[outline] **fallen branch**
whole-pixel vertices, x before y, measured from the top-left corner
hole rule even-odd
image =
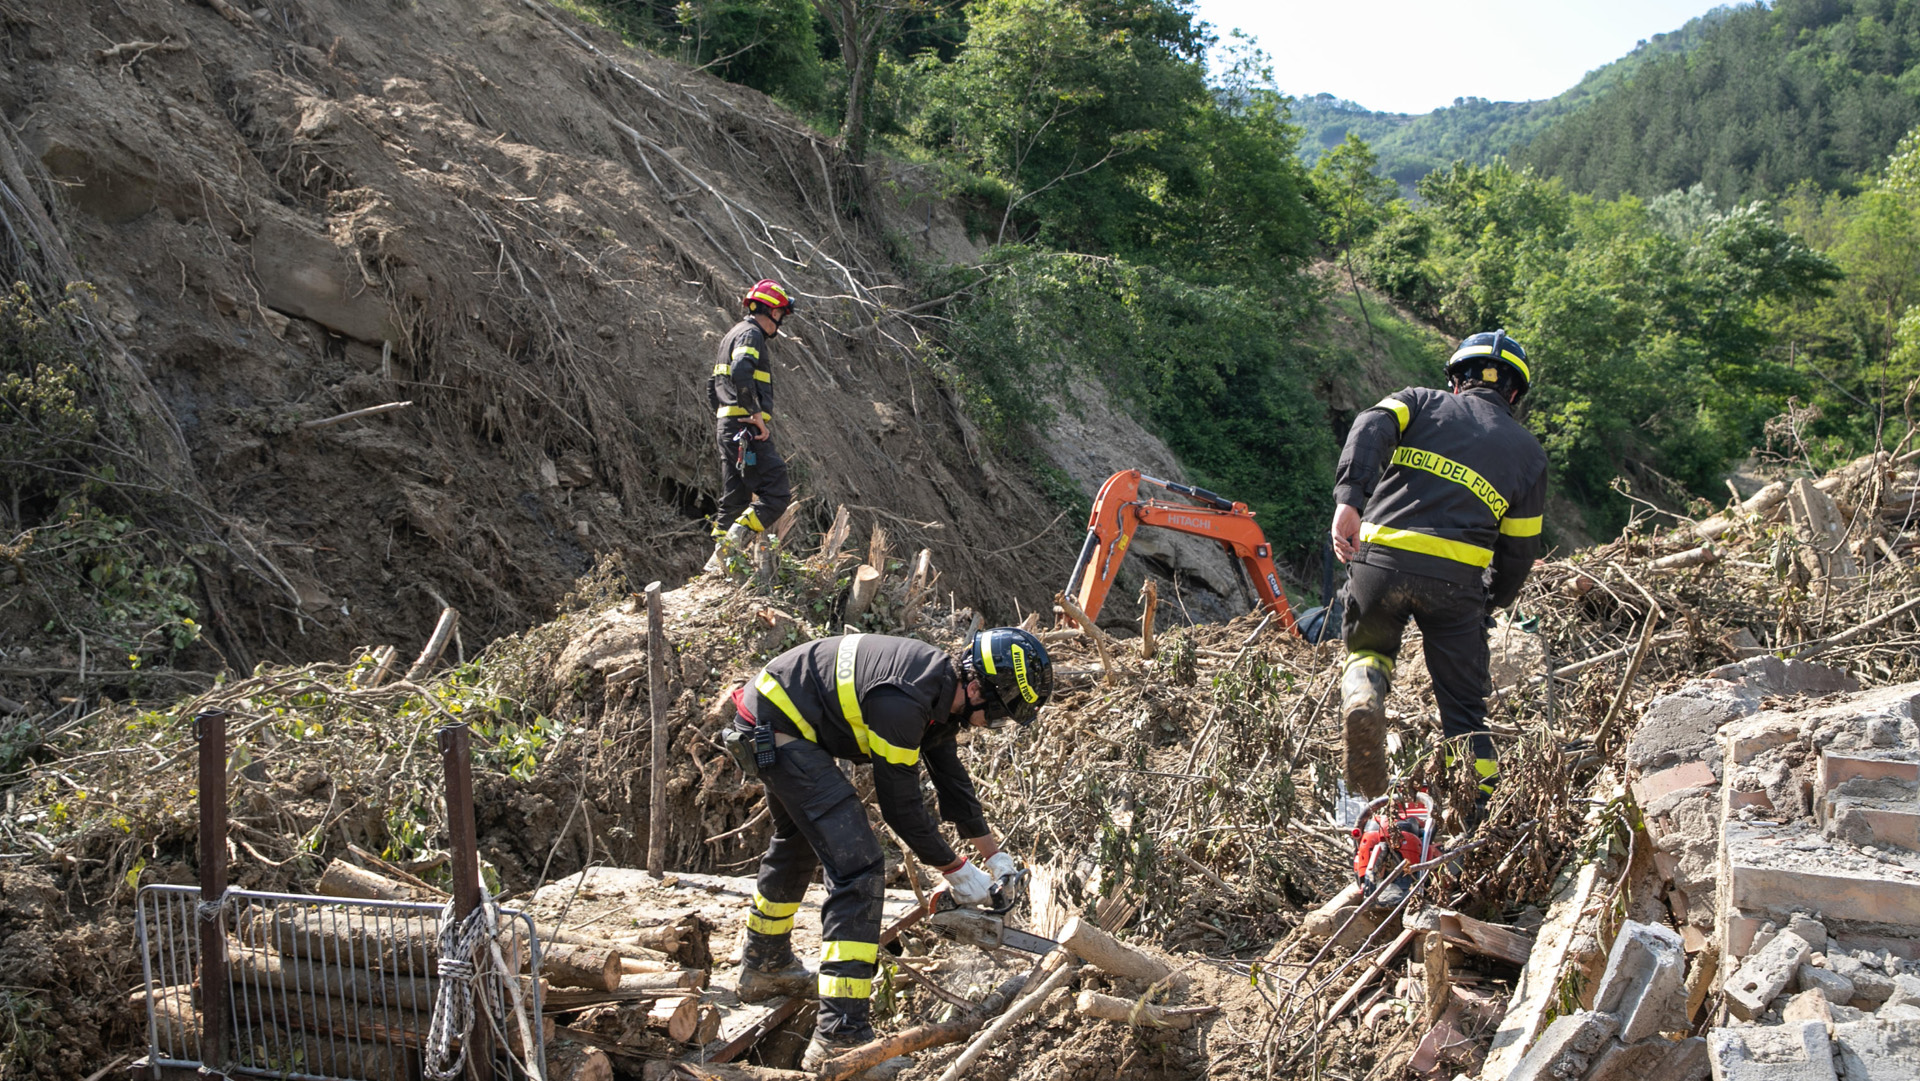
[[[1800,645],[1792,655],[1792,659],[1806,659],[1832,646],[1843,644],[1920,606],[1920,598],[1914,598],[1889,611],[1835,635]]]
[[[1040,1006],[1052,993],[1075,975],[1078,969],[1077,965],[1064,963],[1045,979],[1038,988],[1023,998],[976,1037],[940,1077],[939,1081],[959,1081],[974,1062],[1007,1031]]]
[[[318,429],[351,420],[375,415],[409,407],[414,404],[411,400],[392,402],[348,412],[325,418],[303,422],[298,426],[302,429]]]
[[[845,1081],[891,1058],[962,1040],[978,1031],[993,1017],[999,1014],[1041,966],[1013,977],[1004,982],[972,1012],[952,1021],[940,1023],[924,1023],[889,1037],[873,1041],[826,1062],[817,1074],[817,1081]]]
[[[428,642],[414,663],[408,670],[404,678],[408,681],[414,681],[424,676],[439,659],[458,621],[458,611],[448,606],[443,611]]]
[[[1086,990],[1079,993],[1075,1010],[1082,1015],[1141,1027],[1185,1030],[1191,1027],[1196,1018],[1217,1012],[1219,1007],[1215,1005],[1178,1009],[1169,1009],[1150,1004],[1145,997],[1132,1000]]]
[[[1110,686],[1118,683],[1118,675],[1113,656],[1108,644],[1108,638],[1076,603],[1063,593],[1056,593],[1055,603],[1071,618],[1076,622],[1087,636],[1092,639],[1105,670],[1105,681]]]

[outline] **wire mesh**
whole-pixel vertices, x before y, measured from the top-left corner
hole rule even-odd
[[[198,887],[150,885],[139,890],[137,928],[147,990],[149,1059],[154,1066],[199,1066],[201,1040],[198,918],[220,920],[227,944],[231,1026],[229,1070],[304,1081],[410,1081],[420,1078],[441,980],[437,973],[442,906],[430,903],[379,901],[229,890],[224,904],[203,907]],[[544,1063],[538,979],[506,978],[491,958],[482,958],[475,990],[475,1027],[492,1022],[495,1078],[528,1077],[524,1062]],[[509,969],[518,970],[525,954],[531,974],[539,973],[539,948],[530,916],[502,908],[501,933],[494,941]],[[513,1015],[522,1010],[526,1028]]]

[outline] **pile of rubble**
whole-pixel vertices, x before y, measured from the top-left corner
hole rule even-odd
[[[1652,852],[1630,854],[1616,899],[1629,912],[1603,962],[1598,945],[1614,908],[1592,889],[1567,891],[1560,909],[1573,922],[1592,917],[1593,931],[1556,954],[1537,950],[1482,1076],[1487,1081],[1703,1081],[1896,1081],[1920,1077],[1920,733],[1915,720],[1920,683],[1865,690],[1838,670],[1767,656],[1724,667],[1650,702],[1625,755]],[[1570,994],[1586,1008],[1563,1013],[1532,1042],[1526,1024],[1548,1012],[1524,1008],[1530,982],[1535,999]]]

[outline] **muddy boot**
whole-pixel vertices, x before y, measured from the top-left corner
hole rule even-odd
[[[793,954],[789,935],[765,935],[749,930],[736,991],[743,1002],[753,1003],[780,996],[811,996],[817,990],[816,974]]]
[[[816,1031],[804,1052],[800,1065],[801,1072],[816,1073],[826,1062],[868,1042],[874,1037],[869,1033],[866,1037],[850,1036],[827,1036]],[[913,1064],[912,1059],[905,1056],[896,1056],[853,1076],[858,1081],[889,1081]]]
[[[1386,731],[1385,701],[1390,687],[1387,677],[1368,659],[1349,660],[1342,681],[1342,696],[1344,744],[1344,772],[1349,787],[1370,799],[1385,794],[1389,785],[1385,743]]]
[[[745,552],[751,541],[752,531],[745,523],[735,522],[717,542],[713,551],[703,568],[703,573],[709,575],[725,575],[728,571],[728,565],[734,557]]]

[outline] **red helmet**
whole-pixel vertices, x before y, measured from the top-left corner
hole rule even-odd
[[[793,308],[793,300],[787,290],[779,283],[770,279],[763,279],[753,285],[742,299],[743,306],[750,312],[757,310],[754,305],[758,304],[770,310],[786,312]]]

